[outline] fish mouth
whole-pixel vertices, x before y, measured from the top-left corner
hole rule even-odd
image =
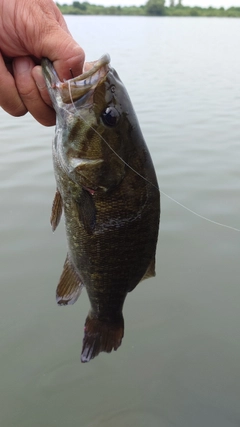
[[[48,59],[44,58],[42,62],[43,72],[49,91],[51,96],[52,91],[57,89],[63,103],[68,104],[72,103],[80,99],[90,91],[94,90],[100,81],[105,77],[109,70],[110,58],[109,54],[105,54],[99,59],[95,61],[88,63],[84,63],[83,74],[78,76],[62,82],[60,81],[54,68],[50,61]]]

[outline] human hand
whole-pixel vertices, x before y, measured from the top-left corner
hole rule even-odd
[[[39,65],[42,57],[46,57],[52,61],[60,80],[71,78],[70,68],[75,76],[81,74],[84,60],[84,52],[71,36],[61,13],[52,0],[0,0],[0,104],[3,109],[13,116],[22,116],[29,111],[37,121],[46,126],[55,125],[55,112],[52,107]]]

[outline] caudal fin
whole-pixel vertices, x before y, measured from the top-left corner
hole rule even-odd
[[[121,344],[124,333],[124,320],[122,315],[116,322],[104,321],[97,318],[92,318],[88,316],[85,323],[83,343],[81,358],[82,363],[88,362],[92,359],[96,357],[100,352],[105,352],[110,353],[114,348],[115,352]]]

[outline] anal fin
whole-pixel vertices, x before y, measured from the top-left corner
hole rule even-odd
[[[62,213],[62,210],[63,204],[61,196],[59,191],[57,188],[53,202],[51,215],[50,219],[51,227],[52,225],[52,230],[55,231],[60,221]]]
[[[56,298],[58,305],[71,305],[75,303],[79,296],[81,292],[83,285],[80,279],[67,255],[66,261],[65,261],[63,270],[56,292]]]

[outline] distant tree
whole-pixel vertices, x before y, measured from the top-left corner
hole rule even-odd
[[[81,10],[86,10],[86,4],[81,4],[81,3],[77,1],[73,1],[72,6]]]
[[[164,15],[165,7],[164,9],[165,0],[148,0],[148,2],[146,4],[146,13],[149,15],[156,16],[160,16]]]
[[[240,7],[232,7],[225,9],[222,7],[218,9],[211,7],[206,8],[196,7],[182,6],[182,0],[168,0],[169,7],[164,8],[165,2],[164,0],[144,0],[148,4],[139,7],[135,6],[122,6],[124,7],[116,6],[107,7],[91,4],[87,1],[80,2],[75,0],[71,6],[66,4],[60,5],[58,1],[56,3],[63,14],[84,15],[129,15],[138,16],[143,15],[160,16],[164,15],[171,16],[191,16],[195,17],[199,16],[212,17],[236,17],[240,18]]]
[[[198,16],[199,16],[199,10],[195,7],[194,7],[190,9],[190,16],[195,16],[193,17]]]
[[[113,6],[108,6],[110,7],[106,7],[106,13],[110,15],[114,15],[118,14],[118,10],[117,7]]]

